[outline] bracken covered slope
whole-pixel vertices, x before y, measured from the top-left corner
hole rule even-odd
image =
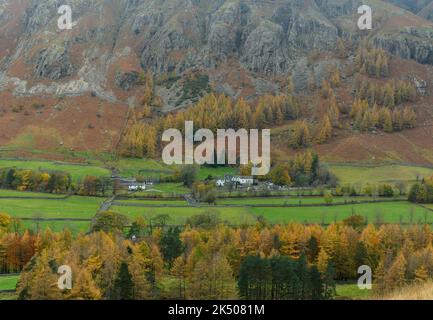
[[[87,0],[72,0],[67,2],[72,8],[74,27],[70,30],[58,30],[57,23],[59,16],[57,9],[66,1],[54,0],[0,0],[0,143],[5,146],[26,145],[44,149],[55,149],[60,146],[80,150],[112,150],[123,127],[128,107],[141,99],[140,72],[151,71],[156,76],[175,75],[164,83],[157,83],[156,91],[163,101],[163,112],[186,106],[195,97],[184,99],[182,92],[186,80],[191,73],[203,75],[203,83],[196,94],[201,94],[210,88],[233,97],[244,96],[250,100],[267,92],[276,93],[283,90],[289,73],[293,75],[297,93],[305,93],[309,75],[319,84],[328,76],[329,65],[343,65],[352,64],[353,56],[345,60],[335,58],[335,49],[340,38],[354,48],[362,37],[368,36],[371,42],[396,56],[404,67],[411,66],[410,72],[427,83],[427,96],[431,85],[428,69],[433,63],[433,23],[427,20],[429,1],[418,1],[414,7],[412,1],[346,0]],[[362,4],[370,4],[374,13],[374,29],[368,32],[357,29],[357,8]],[[407,78],[407,74],[397,74],[400,67],[395,67],[395,77]],[[347,92],[352,84],[346,82]],[[315,60],[309,59],[314,52]]]

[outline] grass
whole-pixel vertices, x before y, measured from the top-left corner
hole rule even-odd
[[[64,200],[57,200],[35,199],[30,200],[12,199],[0,199],[0,212],[5,212],[13,217],[26,218],[92,218],[98,210],[99,206],[105,200],[102,198],[73,196]]]
[[[183,194],[191,192],[191,190],[180,183],[160,183],[162,184],[157,184],[150,188],[148,192],[152,192],[153,189],[156,192],[172,193],[179,194]],[[146,194],[146,191],[143,193]]]
[[[30,230],[36,233],[37,232],[42,230],[46,230],[48,228],[54,232],[60,232],[67,228],[70,230],[73,235],[76,235],[80,233],[85,233],[89,231],[90,227],[90,221],[86,222],[87,221],[39,221],[41,222],[34,221],[30,221],[26,220],[21,222],[22,228],[26,230]]]
[[[24,192],[12,190],[0,189],[0,197],[24,197],[22,198],[30,197],[51,198],[55,199],[57,198],[61,198],[65,197],[65,195],[59,194],[43,193],[35,192]]]
[[[226,204],[235,205],[240,205],[244,204],[255,205],[290,205],[309,204],[325,204],[325,201],[323,197],[301,197],[303,198],[295,197],[282,197],[256,198],[232,198],[218,199],[217,202],[218,205],[228,205]],[[373,200],[372,198],[364,197],[333,197],[333,203],[349,202],[356,201],[369,200]]]
[[[114,201],[117,203],[128,204],[133,204],[152,205],[174,205],[185,206],[189,204],[184,200],[156,200],[158,199],[152,200],[136,200],[133,199],[129,200],[118,200]]]
[[[83,165],[67,163],[33,160],[10,160],[0,159],[0,168],[6,168],[15,167],[18,169],[29,169],[37,171],[39,170],[42,171],[59,171],[66,172],[71,174],[72,180],[76,182],[76,181],[84,179],[84,177],[88,175],[100,177],[103,176],[110,176],[111,172],[107,169],[101,167],[89,165]]]
[[[226,175],[235,175],[239,173],[239,172],[238,168],[233,167],[221,166],[213,167],[201,166],[198,171],[197,176],[199,180],[203,180],[210,176],[215,177],[213,178],[219,177],[223,177]]]
[[[16,300],[17,299],[17,295],[13,293],[0,293],[0,301],[12,300]]]
[[[123,158],[112,164],[119,170],[120,176],[125,177],[134,177],[140,175],[150,177],[156,177],[168,175],[157,171],[173,171],[173,167],[167,166],[163,163],[159,161],[151,159],[125,158]],[[146,170],[152,170],[150,171],[144,171]],[[156,172],[150,172],[154,170]]]
[[[377,184],[382,183],[393,183],[401,181],[408,183],[416,181],[417,177],[420,178],[433,175],[433,169],[423,167],[396,165],[385,165],[372,167],[364,166],[351,166],[347,165],[330,164],[329,168],[337,177],[341,185],[350,184],[359,184],[364,185],[367,183]]]
[[[325,202],[322,197],[280,197],[276,198],[235,198],[218,200],[218,205],[240,205],[236,207],[226,207],[216,206],[188,207],[185,200],[146,200],[130,199],[117,201],[126,204],[163,205],[168,204],[186,207],[146,207],[124,206],[112,206],[110,210],[122,213],[133,219],[139,216],[150,218],[162,214],[167,214],[171,219],[168,224],[184,224],[189,217],[206,212],[213,212],[218,213],[222,221],[235,225],[255,223],[258,216],[263,216],[268,222],[273,224],[290,222],[328,224],[342,220],[354,214],[363,215],[369,223],[417,223],[421,222],[433,223],[433,212],[421,206],[404,201],[396,201],[366,204],[351,204],[336,206],[300,207],[247,207],[242,204],[298,204],[302,200],[302,204],[315,203],[320,204]],[[0,211],[15,217],[31,219],[22,221],[22,226],[36,231],[48,227],[55,231],[60,231],[67,227],[74,233],[85,232],[89,229],[90,221],[72,221],[67,219],[91,219],[98,210],[104,198],[73,196],[64,200],[58,199],[33,199],[29,200],[21,199],[0,199]],[[334,202],[370,199],[363,197],[352,198],[344,197],[335,197]],[[2,193],[16,196],[29,194],[25,192],[7,191]],[[58,220],[50,221],[37,219],[65,219],[67,221]]]
[[[19,278],[19,276],[14,275],[12,276],[0,276],[0,291],[3,290],[15,290],[16,288],[17,282]]]
[[[398,289],[391,293],[378,298],[378,299],[383,300],[433,300],[433,283],[431,280],[427,282],[409,285],[405,287]]]
[[[271,224],[294,222],[305,223],[323,223],[328,224],[345,219],[353,214],[359,214],[365,217],[369,223],[374,223],[378,222],[387,223],[413,223],[422,222],[433,223],[433,213],[419,206],[414,205],[408,202],[390,202],[388,203],[380,203],[336,206],[332,207],[325,206],[321,207],[304,207],[300,208],[294,207],[286,208],[282,207],[272,208],[226,207],[211,207],[159,208],[153,208],[114,206],[110,209],[124,214],[132,218],[142,216],[150,218],[159,214],[165,214],[169,215],[171,219],[170,224],[182,224],[191,216],[210,211],[218,213],[223,221],[233,224],[254,223],[258,216],[262,216]]]
[[[335,286],[337,287],[336,288],[337,298],[361,300],[369,299],[371,296],[371,290],[362,290],[358,288],[357,284],[345,283],[340,283]]]
[[[133,177],[141,175],[148,177],[160,177],[167,176],[175,172],[176,168],[180,170],[181,166],[171,165],[166,165],[161,161],[150,159],[127,158],[123,158],[112,164],[114,166],[119,170],[119,174],[123,177]],[[210,175],[214,177],[222,177],[227,174],[230,175],[238,174],[238,168],[234,167],[219,166],[215,167],[201,166],[198,169],[197,176],[199,180],[204,180]]]
[[[386,203],[379,203],[352,205],[348,205],[329,207],[314,207],[292,208],[251,208],[252,212],[258,215],[262,215],[269,223],[285,223],[289,222],[314,223],[322,223],[329,224],[334,222],[343,220],[349,217],[353,214],[359,214],[366,218],[369,223],[374,223],[378,221],[385,223],[410,223],[424,222],[433,223],[433,213],[419,206],[414,205],[408,202],[388,202]],[[410,217],[413,211],[413,218]]]
[[[158,215],[166,214],[170,217],[169,224],[181,225],[185,223],[187,219],[193,216],[207,212],[214,212],[218,214],[222,220],[227,222],[230,224],[241,224],[246,223],[250,224],[255,222],[255,217],[248,208],[200,208],[196,207],[174,208],[167,207],[149,208],[115,206],[114,206],[113,205],[112,210],[126,215],[132,219],[141,216],[149,219]]]

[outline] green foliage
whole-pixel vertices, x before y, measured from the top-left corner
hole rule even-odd
[[[176,177],[177,175],[186,187],[191,188],[196,180],[197,178],[197,167],[193,165],[184,165],[186,166],[182,166],[180,170],[175,173]]]
[[[174,260],[182,254],[184,250],[184,246],[179,237],[180,233],[180,229],[177,227],[173,228],[171,227],[166,231],[165,231],[161,239],[159,244],[161,249],[161,252],[163,256],[165,261],[168,265],[170,270],[172,266],[174,261]]]
[[[53,172],[35,171],[28,169],[2,168],[4,169],[0,169],[0,186],[4,188],[9,188],[21,191],[33,191],[55,193],[64,193],[68,192],[72,185],[71,177],[68,173],[62,172]]]
[[[209,76],[201,74],[194,74],[186,79],[183,85],[183,93],[181,97],[176,104],[179,105],[185,101],[190,100],[196,101],[205,93],[209,93],[211,89],[209,85]]]
[[[91,231],[94,232],[102,231],[106,232],[123,233],[124,229],[128,224],[129,220],[125,215],[118,213],[110,211],[103,211],[97,213],[93,219],[91,227]]]
[[[433,176],[426,179],[425,179],[420,182],[416,182],[410,189],[408,197],[409,201],[419,203],[433,203]]]
[[[134,282],[132,281],[132,277],[128,269],[128,265],[126,262],[122,262],[121,264],[115,280],[112,295],[112,300],[131,300],[133,297]]]
[[[185,223],[186,225],[190,225],[191,227],[209,229],[215,228],[217,225],[221,223],[221,220],[217,211],[213,210],[209,210],[201,214],[195,215],[187,219]]]
[[[360,43],[360,44],[355,61],[357,67],[360,72],[365,74],[379,78],[382,77],[387,77],[389,74],[389,64],[388,57],[386,53],[383,49],[379,49],[375,48],[369,44],[367,38]]]
[[[336,178],[325,166],[321,166],[318,155],[310,151],[305,151],[307,152],[295,154],[297,155],[287,163],[279,164],[273,167],[267,177],[275,184],[281,186],[288,186],[293,185],[297,187],[328,185],[334,187],[337,182]]]
[[[325,278],[328,282],[324,283],[324,279],[315,266],[309,267],[305,256],[295,260],[285,256],[275,257],[268,259],[257,256],[247,256],[243,261],[240,267],[238,283],[240,294],[244,299],[251,300],[300,300],[312,299],[317,300],[333,298],[333,290],[334,286],[332,277]]]
[[[359,215],[353,215],[343,220],[343,222],[344,224],[353,228],[356,230],[361,230],[366,224],[365,218],[363,216]]]
[[[198,183],[194,183],[193,188],[193,193],[194,197],[197,201],[206,203],[211,204],[215,203],[217,194],[215,184],[211,181],[204,183],[200,182]]]

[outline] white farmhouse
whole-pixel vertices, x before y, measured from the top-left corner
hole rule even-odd
[[[231,176],[227,175],[223,178],[225,179],[220,179],[216,180],[216,186],[219,187],[223,187],[228,184],[232,184],[240,186],[250,186],[254,184],[254,178],[251,176]]]
[[[133,183],[129,185],[128,188],[129,191],[144,191],[146,188],[146,184],[144,183]]]

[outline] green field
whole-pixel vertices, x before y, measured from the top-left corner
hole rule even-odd
[[[357,284],[345,283],[340,283],[336,285],[337,300],[338,299],[345,299],[364,300],[369,299],[371,296],[371,290],[362,290],[358,288]]]
[[[353,204],[330,206],[325,205],[323,197],[278,197],[276,198],[239,198],[219,199],[216,206],[204,204],[200,207],[188,207],[185,200],[172,200],[152,199],[142,200],[137,199],[119,200],[115,201],[129,206],[112,206],[109,210],[122,213],[133,219],[139,216],[150,218],[162,214],[170,215],[170,224],[184,224],[189,217],[206,212],[214,212],[220,215],[221,220],[230,224],[250,224],[255,222],[258,216],[263,216],[270,224],[291,222],[310,223],[323,223],[327,224],[342,220],[354,214],[363,215],[369,223],[433,223],[433,212],[421,206],[404,201],[395,201],[365,204]],[[91,221],[72,221],[67,219],[90,219],[96,214],[104,198],[72,196],[66,199],[0,199],[0,212],[4,212],[14,217],[32,219],[22,221],[23,227],[36,230],[48,227],[57,232],[67,227],[75,233],[88,231]],[[334,203],[357,201],[372,199],[364,197],[334,197]],[[1,194],[17,197],[27,195],[31,193],[2,190]],[[313,204],[324,204],[323,206],[311,207],[284,207],[285,204],[298,205],[300,200],[302,205]],[[174,205],[180,207],[156,207],[159,205]],[[273,204],[283,207],[260,207]],[[136,204],[142,204],[150,207],[142,207],[132,206]],[[66,219],[49,221],[43,219]],[[259,207],[248,207],[247,205],[258,205]],[[46,194],[35,194],[44,196]],[[233,207],[229,205],[238,205]]]
[[[314,207],[292,208],[251,208],[252,213],[256,215],[262,215],[269,223],[285,223],[293,221],[304,223],[323,223],[327,224],[342,220],[354,214],[359,214],[366,218],[369,223],[381,222],[386,223],[412,223],[422,222],[433,223],[433,212],[427,210],[419,206],[406,202],[390,202],[388,203],[379,203],[352,205]],[[413,217],[411,222],[411,212],[413,212]]]
[[[161,214],[168,214],[171,218],[170,224],[183,224],[187,218],[200,213],[212,211],[218,213],[222,220],[232,224],[253,223],[258,216],[262,216],[270,223],[286,223],[290,222],[311,223],[323,223],[328,224],[345,219],[353,214],[359,214],[365,217],[369,223],[381,222],[384,223],[411,223],[424,222],[433,223],[433,212],[407,202],[391,202],[387,203],[380,203],[336,206],[306,207],[299,208],[295,207],[286,208],[282,207],[271,208],[243,207],[196,207],[174,208],[167,207],[163,208],[149,208],[117,206],[113,206],[111,210],[119,212],[133,218],[138,216],[151,217]]]
[[[116,167],[119,171],[120,176],[125,177],[133,177],[141,175],[148,177],[155,177],[164,176],[168,173],[158,172],[159,171],[173,171],[173,167],[166,166],[166,165],[159,161],[151,159],[124,158],[123,158],[112,164],[112,165]]]
[[[81,233],[85,233],[89,231],[91,222],[89,221],[48,221],[31,221],[27,220],[21,222],[23,229],[31,230],[36,233],[36,232],[45,230],[48,228],[54,232],[60,232],[68,228],[71,233],[75,235]]]
[[[215,177],[213,178],[219,177],[223,177],[226,175],[235,175],[239,173],[239,169],[232,167],[211,167],[201,166],[198,171],[197,176],[198,180],[203,180],[210,176]]]
[[[417,177],[420,178],[433,175],[433,169],[422,167],[398,165],[380,165],[372,167],[364,166],[354,166],[346,165],[330,164],[329,167],[330,171],[336,175],[341,185],[350,184],[359,184],[364,185],[367,183],[377,184],[382,183],[394,183],[400,181],[408,183],[416,181]]]
[[[12,199],[0,199],[0,212],[5,212],[13,217],[26,218],[92,218],[98,210],[99,206],[105,200],[102,198],[73,196],[64,200],[57,200],[35,199],[30,200]]]
[[[149,195],[149,193],[153,193],[157,194],[158,193],[172,193],[180,195],[187,193],[189,193],[191,190],[184,186],[183,184],[179,183],[159,183],[161,184],[156,184],[147,191],[142,192],[141,194],[144,195]],[[138,196],[141,193],[137,193]]]
[[[4,168],[15,167],[18,169],[27,169],[45,171],[62,171],[71,174],[73,181],[77,181],[81,179],[88,175],[100,177],[103,176],[110,176],[111,172],[107,169],[101,167],[88,165],[83,165],[66,163],[46,161],[28,160],[8,160],[0,159],[0,168]]]
[[[29,197],[50,198],[54,198],[52,199],[60,198],[64,198],[65,196],[66,195],[58,194],[45,193],[33,192],[24,192],[12,190],[0,189],[0,197],[15,197],[24,198]]]
[[[282,205],[317,204],[325,204],[325,201],[323,197],[293,197],[288,197],[250,198],[231,198],[217,199],[217,205],[240,205],[244,204],[253,205]],[[365,197],[333,197],[333,203],[340,203],[356,201],[370,200],[374,200],[373,198]]]
[[[125,207],[125,206],[113,206],[110,210],[124,214],[131,218],[133,218],[141,216],[149,219],[158,215],[165,214],[170,217],[169,224],[184,224],[189,217],[207,212],[213,212],[218,214],[222,221],[225,221],[231,224],[241,224],[246,223],[250,224],[255,222],[255,218],[251,211],[247,208],[199,208],[195,207],[175,208],[166,207],[156,208]]]
[[[189,204],[184,200],[154,200],[150,199],[142,200],[136,200],[132,199],[130,200],[118,200],[114,201],[117,203],[121,203],[126,205],[131,204],[151,205],[169,205],[182,206],[186,206]]]
[[[182,166],[170,165],[166,165],[161,161],[150,159],[123,158],[112,164],[114,166],[119,170],[119,174],[123,177],[133,177],[141,175],[147,177],[163,177],[171,175]],[[204,180],[209,176],[218,177],[222,177],[225,175],[232,175],[237,174],[239,170],[234,167],[215,167],[199,166],[197,173],[197,178],[200,180]]]
[[[17,287],[16,286],[19,276],[14,275],[12,276],[0,276],[0,291],[5,290],[13,290]]]

